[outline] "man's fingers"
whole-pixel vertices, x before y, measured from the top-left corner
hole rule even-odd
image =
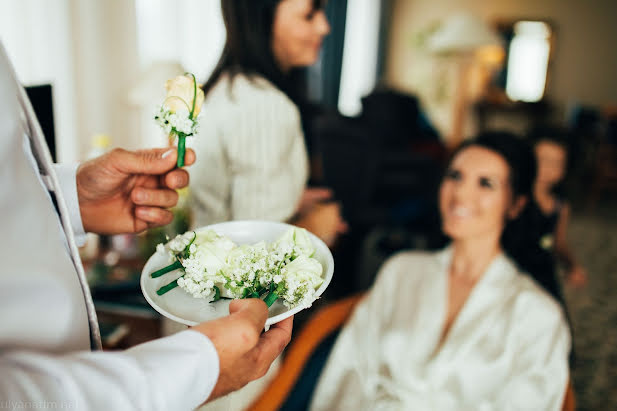
[[[175,148],[159,148],[155,149],[143,150],[133,152],[121,149],[114,149],[110,154],[110,158],[117,169],[126,174],[152,174],[156,175],[163,174],[175,168],[177,160],[177,152]],[[195,159],[195,154],[193,150],[187,149],[185,155],[185,165],[190,165],[194,163]]]
[[[139,219],[148,223],[149,226],[160,226],[165,225],[171,223],[173,219],[173,215],[171,211],[156,207],[142,206],[137,206],[135,209],[135,216]]]
[[[255,298],[250,298],[248,299],[234,300],[230,303],[229,308],[230,315],[238,318],[244,319],[249,322],[252,327],[260,332],[263,330],[268,314],[268,309],[265,303],[261,299]]]
[[[174,169],[161,177],[161,181],[163,186],[173,189],[178,189],[183,188],[187,186],[189,182],[189,174],[186,170],[182,169]]]
[[[273,361],[280,355],[291,339],[293,324],[293,316],[292,316],[274,325],[266,332],[262,334],[259,341],[253,350],[255,354],[255,359],[256,365],[260,370],[259,374],[265,374]]]
[[[137,205],[152,206],[156,207],[169,208],[176,205],[179,197],[176,191],[169,189],[153,189],[142,187],[135,187],[131,193],[131,200]]]
[[[189,166],[195,163],[196,157],[195,153],[192,149],[188,148],[187,147],[185,154],[185,166]]]
[[[291,316],[271,326],[269,331],[266,334],[274,330],[281,330],[287,333],[291,336],[291,335],[293,328],[293,322],[294,316]]]

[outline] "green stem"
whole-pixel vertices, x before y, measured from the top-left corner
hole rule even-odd
[[[192,119],[194,118],[194,113],[196,104],[197,86],[196,79],[193,73],[187,73],[190,74],[192,76],[194,88],[193,102],[192,107],[189,118]]]
[[[219,300],[221,297],[220,293],[220,289],[216,286],[212,287],[214,288],[215,294],[212,301],[210,302],[215,302]]]
[[[178,260],[175,261],[175,262],[171,264],[152,273],[151,276],[152,278],[156,278],[161,276],[169,272],[173,271],[177,269],[182,268],[182,263]]]
[[[196,236],[197,236],[195,231],[193,231],[194,235],[193,239],[191,240],[182,252],[183,258],[188,258],[190,254],[190,247],[194,242],[196,240]]]
[[[272,305],[279,297],[276,292],[272,291],[268,293],[268,294],[264,299],[264,301],[268,307],[271,307]]]
[[[177,163],[177,167],[180,168],[184,166],[185,148],[185,142],[186,136],[182,133],[181,132],[178,136],[178,152]]]
[[[162,295],[175,288],[178,286],[178,279],[177,279],[172,282],[162,287],[156,292],[159,296]]]

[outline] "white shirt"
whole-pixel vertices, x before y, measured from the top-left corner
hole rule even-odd
[[[252,81],[243,75],[236,75],[231,83],[228,76],[224,74],[207,96],[201,112],[200,131],[189,143],[195,149],[198,161],[189,168],[191,201],[194,226],[201,226],[229,220],[258,219],[285,221],[293,215],[297,207],[308,177],[308,161],[298,108],[285,94],[263,78],[255,77]]]
[[[311,410],[500,410],[561,410],[568,380],[569,332],[560,306],[525,274],[521,274],[509,259],[503,255],[497,256],[472,291],[451,327],[444,341],[439,345],[447,313],[448,277],[451,249],[436,253],[401,253],[385,263],[372,290],[359,305],[339,336],[318,383],[311,406]]]
[[[32,110],[0,44],[0,221],[3,229],[0,239],[0,388],[0,408],[50,408],[84,410],[191,410],[206,400],[216,383],[219,372],[218,355],[211,341],[195,331],[185,331],[176,335],[141,345],[123,352],[90,352],[91,337],[87,311],[92,302],[87,287],[82,285],[78,271],[81,265],[74,248],[74,227],[82,227],[74,180],[74,168],[56,173]],[[52,204],[46,187],[54,189],[61,217]],[[46,172],[44,178],[39,174],[38,168]],[[28,137],[28,145],[24,146],[24,134]]]

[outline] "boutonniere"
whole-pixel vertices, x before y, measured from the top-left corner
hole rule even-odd
[[[197,132],[198,122],[198,118],[204,99],[204,95],[203,91],[197,83],[194,75],[190,73],[166,81],[165,86],[167,93],[166,97],[159,109],[154,118],[157,123],[169,136],[172,141],[177,138],[178,155],[177,160],[177,167],[184,167],[184,160],[186,137],[192,136]]]

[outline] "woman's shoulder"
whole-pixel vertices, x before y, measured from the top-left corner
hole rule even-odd
[[[264,77],[259,75],[248,75],[241,73],[236,74],[232,76],[230,73],[223,73],[210,92],[207,99],[207,103],[219,104],[226,102],[232,105],[251,106],[276,105],[283,106],[295,107],[294,104],[284,92],[279,89]]]
[[[439,251],[423,251],[411,250],[398,252],[389,257],[383,264],[380,270],[380,276],[387,278],[419,278],[428,277],[424,275],[443,268],[445,257],[446,259],[447,249]]]
[[[528,274],[520,270],[515,277],[514,293],[515,302],[514,306],[517,314],[526,317],[535,322],[548,323],[563,322],[565,325],[565,316],[562,305]]]

